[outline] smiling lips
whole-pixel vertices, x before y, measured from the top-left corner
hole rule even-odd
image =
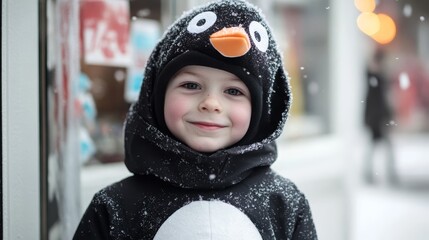
[[[220,125],[215,123],[205,122],[189,122],[193,125],[201,129],[206,130],[216,130],[221,129],[225,127],[224,125]]]

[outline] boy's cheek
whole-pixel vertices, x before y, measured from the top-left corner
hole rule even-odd
[[[242,128],[246,128],[246,131],[249,126],[251,118],[251,107],[246,105],[246,106],[237,107],[234,111],[230,111],[230,117],[235,126]]]
[[[164,109],[165,121],[168,122],[172,122],[177,121],[182,118],[182,117],[185,113],[187,108],[187,102],[185,101],[181,98],[169,98],[171,99],[167,99],[166,104]]]

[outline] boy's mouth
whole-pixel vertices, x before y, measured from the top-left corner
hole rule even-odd
[[[218,123],[204,122],[189,122],[193,125],[199,128],[206,130],[215,130],[220,129],[225,127],[224,125],[216,124]]]

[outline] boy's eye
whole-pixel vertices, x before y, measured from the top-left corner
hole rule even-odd
[[[186,83],[181,86],[187,89],[193,89],[191,90],[196,89],[200,89],[199,85],[196,83]]]
[[[243,95],[243,94],[240,90],[232,88],[233,89],[228,89],[225,91],[227,94],[236,96]]]

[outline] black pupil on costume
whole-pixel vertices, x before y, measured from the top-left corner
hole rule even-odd
[[[259,43],[261,41],[261,37],[259,33],[257,32],[255,32],[255,38]]]
[[[204,25],[206,23],[206,19],[201,19],[197,22],[197,26],[199,26],[199,27]]]

